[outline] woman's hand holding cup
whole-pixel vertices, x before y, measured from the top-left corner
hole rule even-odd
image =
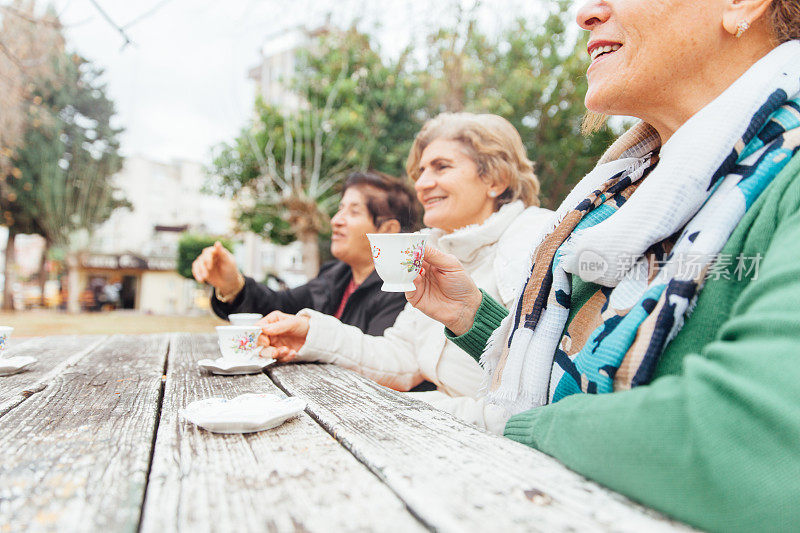
[[[414,281],[416,290],[405,293],[407,300],[415,307],[432,318],[440,322],[457,335],[463,335],[472,327],[476,313],[481,304],[482,294],[456,257],[431,247],[426,247],[420,273]]]
[[[258,339],[258,344],[264,347],[260,352],[260,356],[266,358],[273,358],[282,363],[290,362],[296,357],[297,353],[304,344],[309,330],[309,317],[289,314],[278,311],[273,311],[255,324],[262,327],[262,332]]]

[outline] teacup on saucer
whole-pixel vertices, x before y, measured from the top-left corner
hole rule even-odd
[[[238,362],[245,361],[257,358],[260,351],[257,341],[262,328],[258,326],[234,326],[217,326],[216,331],[218,335],[218,343],[223,358]]]
[[[232,359],[220,357],[216,359],[203,359],[198,361],[198,366],[203,369],[217,375],[242,375],[259,373],[270,364],[274,362],[274,359],[258,358],[246,359]]]

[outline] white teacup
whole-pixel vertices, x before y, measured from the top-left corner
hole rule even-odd
[[[428,235],[419,233],[382,233],[378,234],[367,234],[371,246],[374,264],[378,274],[384,282],[381,289],[387,292],[401,292],[410,291],[415,289],[413,282],[421,269],[425,243]]]
[[[236,313],[228,315],[228,319],[232,325],[237,326],[251,326],[253,325],[264,316],[262,314],[256,313]]]
[[[218,342],[223,359],[234,360],[240,361],[254,359],[258,356],[260,349],[257,344],[257,340],[262,329],[260,326],[217,326]]]
[[[12,333],[14,328],[10,326],[0,326],[0,357],[3,356],[8,344],[8,340]]]

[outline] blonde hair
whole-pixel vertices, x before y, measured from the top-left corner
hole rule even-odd
[[[590,135],[602,129],[605,125],[609,117],[607,115],[589,110],[588,109],[583,118],[581,126],[581,133],[584,135]]]
[[[503,183],[508,187],[495,200],[495,210],[505,204],[521,199],[525,206],[539,205],[540,184],[534,173],[533,164],[528,158],[519,133],[510,122],[498,115],[463,113],[443,113],[427,121],[415,138],[406,165],[407,174],[415,181],[419,178],[419,165],[423,152],[433,141],[440,139],[456,141],[462,144],[467,154],[477,166],[479,176],[493,184]]]

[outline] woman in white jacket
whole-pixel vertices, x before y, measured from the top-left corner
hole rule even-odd
[[[407,172],[414,181],[417,195],[425,210],[424,222],[430,235],[429,244],[457,257],[478,286],[508,307],[513,303],[515,287],[507,282],[525,275],[530,267],[529,234],[550,221],[551,211],[537,207],[539,186],[518,132],[508,121],[496,115],[459,113],[442,114],[427,122],[416,137],[407,162]],[[473,424],[490,429],[503,420],[476,400],[483,374],[479,364],[445,337],[443,327],[411,306],[407,306],[383,336],[371,336],[330,316],[306,309],[293,316],[276,311],[265,318],[261,343],[267,346],[263,353],[280,361],[315,361],[333,363],[355,371],[395,390],[408,391],[426,379],[435,384],[437,391],[413,393],[418,398],[452,413]]]

